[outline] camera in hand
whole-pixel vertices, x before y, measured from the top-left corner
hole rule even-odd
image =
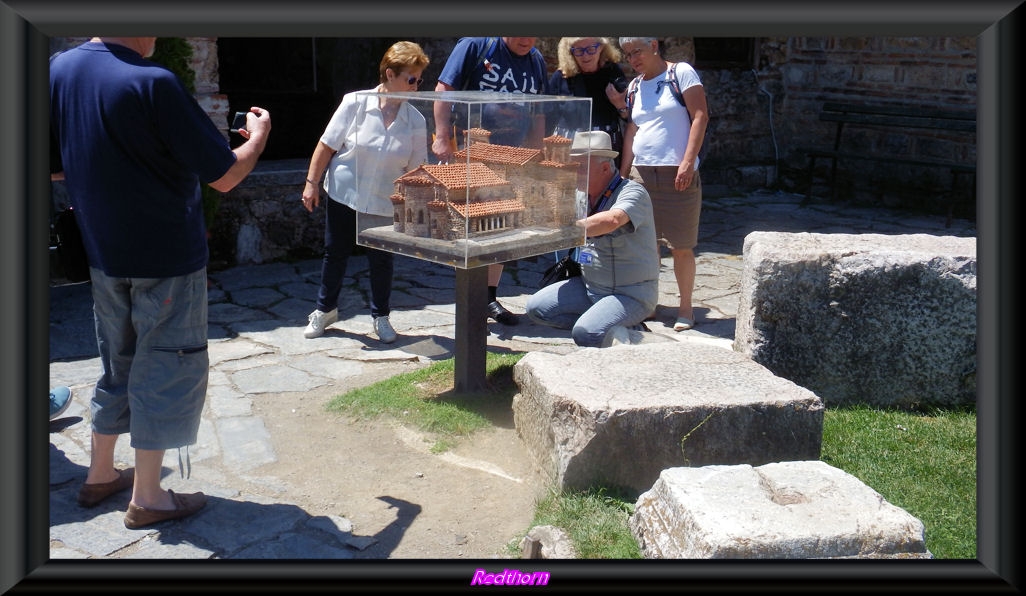
[[[230,128],[229,127],[230,132],[238,134],[240,130],[245,130],[247,122],[247,116],[248,112],[236,112],[233,118]]]

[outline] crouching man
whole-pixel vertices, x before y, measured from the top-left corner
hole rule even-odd
[[[527,315],[537,323],[563,329],[570,329],[573,340],[580,347],[606,347],[619,343],[631,343],[629,329],[641,327],[642,322],[656,309],[658,297],[659,256],[656,241],[651,201],[645,186],[621,176],[615,165],[618,152],[612,150],[610,136],[603,131],[577,132],[572,142],[570,155],[579,161],[579,187],[587,191],[588,216],[576,222],[586,230],[586,242],[577,252],[583,275],[548,285],[531,296],[526,305]]]

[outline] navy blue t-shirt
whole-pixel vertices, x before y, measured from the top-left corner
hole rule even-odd
[[[189,274],[206,266],[209,257],[199,184],[219,180],[237,160],[224,136],[172,72],[123,46],[89,41],[54,57],[50,64],[51,128],[60,150],[70,202],[75,209],[91,265],[114,277],[171,277]]]
[[[539,51],[535,47],[526,55],[520,56],[510,51],[501,38],[477,37],[466,37],[459,40],[447,60],[438,80],[459,90],[486,91],[519,94],[545,94],[547,87],[546,64]],[[485,105],[481,118],[481,126],[492,132],[491,143],[517,146],[523,143],[530,128],[530,117],[534,113],[530,106],[507,103]],[[488,40],[495,40],[490,46]]]

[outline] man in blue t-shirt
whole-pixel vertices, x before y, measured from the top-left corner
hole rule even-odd
[[[92,426],[90,465],[77,502],[89,508],[131,487],[133,491],[123,523],[133,529],[193,514],[206,504],[204,493],[178,494],[160,489],[164,450],[195,444],[207,386],[209,363],[207,352],[207,241],[199,184],[227,193],[251,172],[265,147],[271,125],[268,111],[252,106],[242,136],[246,141],[233,151],[224,136],[172,72],[146,58],[153,53],[156,37],[101,37],[54,56],[50,62],[50,122],[53,141],[59,149],[59,166],[51,165],[51,180],[64,180],[87,253],[102,372],[90,402]],[[120,470],[114,467],[115,441],[128,432],[135,452],[135,468]]]
[[[546,94],[548,80],[545,60],[535,46],[536,37],[466,37],[460,39],[449,56],[436,85],[435,92],[463,90],[472,91],[488,91],[516,94]],[[491,132],[490,142],[495,144],[537,148],[542,148],[545,125],[545,115],[533,109],[532,105],[505,102],[484,105],[479,126]],[[465,117],[454,126],[451,103],[439,101],[434,104],[435,131],[432,150],[442,164],[448,162],[461,139],[457,138],[458,128],[464,124]],[[489,302],[487,308],[490,317],[505,325],[517,325],[518,318],[497,301],[497,288],[503,269],[502,263],[488,266]]]

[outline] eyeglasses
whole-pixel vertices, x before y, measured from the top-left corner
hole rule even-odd
[[[629,61],[642,55],[649,48],[638,48],[634,50],[626,53],[625,54],[625,58]]]
[[[415,84],[419,87],[422,83],[423,79],[415,76],[411,76],[406,80],[407,84],[411,85]]]
[[[602,43],[595,43],[595,44],[581,48],[570,47],[570,51],[573,56],[582,56],[586,54],[591,55],[595,54]]]

